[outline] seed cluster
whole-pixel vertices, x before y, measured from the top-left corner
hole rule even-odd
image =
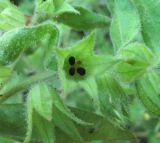
[[[71,67],[69,69],[69,73],[72,77],[73,76],[76,74],[76,71],[79,75],[83,76],[87,73],[86,72],[85,68],[84,68],[80,66],[79,66],[81,62],[79,61],[76,62],[76,61],[75,57],[71,56],[72,57],[69,57],[68,61]]]

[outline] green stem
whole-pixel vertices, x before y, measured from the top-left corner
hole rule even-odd
[[[10,89],[6,91],[5,91],[2,93],[0,93],[0,103],[4,102],[6,100],[10,97],[23,90],[27,88],[33,84],[40,81],[48,79],[54,76],[56,74],[53,72],[46,72],[44,73],[38,74],[29,78],[25,79],[21,82],[14,86]]]

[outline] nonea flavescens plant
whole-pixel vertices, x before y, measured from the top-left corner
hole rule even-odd
[[[78,0],[23,0],[19,1],[15,0],[0,0],[0,143],[96,143],[159,143],[160,139],[160,124],[159,120],[160,114],[160,41],[159,43],[160,28],[159,24],[160,20],[159,8],[160,4],[160,0],[103,0],[99,1],[93,0],[88,0],[84,1]]]

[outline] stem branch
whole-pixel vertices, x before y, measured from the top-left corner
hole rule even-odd
[[[21,82],[11,88],[7,90],[2,92],[1,94],[0,92],[0,103],[4,102],[6,100],[10,97],[23,90],[27,88],[31,85],[37,82],[48,79],[55,75],[55,73],[53,72],[47,72],[39,74],[36,75],[25,79]]]

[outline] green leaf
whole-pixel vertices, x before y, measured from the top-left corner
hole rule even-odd
[[[61,4],[61,7],[60,5],[56,11],[55,11],[54,15],[57,16],[62,15],[60,14],[70,13],[71,14],[75,14],[79,15],[79,11],[77,10],[65,1]]]
[[[7,31],[14,28],[20,27],[25,25],[25,18],[23,14],[18,10],[18,8],[12,5],[8,2],[7,1],[5,2],[1,2],[0,0],[0,20],[1,18],[0,25],[0,30]]]
[[[4,35],[0,37],[0,64],[8,64],[15,61],[23,51],[31,45],[37,42],[43,38],[44,38],[44,35],[50,34],[48,41],[49,41],[49,46],[53,46],[55,41],[56,41],[58,35],[58,31],[56,27],[51,23],[44,23],[36,26],[19,28],[5,33]]]
[[[114,0],[107,0],[107,7],[109,11],[111,14],[111,16],[114,12]]]
[[[0,107],[0,136],[9,137],[7,138],[13,139],[17,141],[23,142],[26,132],[26,124],[27,126],[26,119],[26,106],[22,104],[1,104]],[[30,132],[31,131],[28,135],[31,137],[30,143],[40,142],[40,139],[36,131],[37,130],[33,130],[33,135],[31,136],[32,130],[31,128]]]
[[[68,143],[75,143],[75,140],[68,136],[69,135],[61,130],[62,129],[56,128],[55,137],[56,135],[56,142],[54,143],[65,143],[63,142]],[[76,143],[78,142],[77,140]],[[62,137],[63,137],[63,138],[62,139]]]
[[[11,76],[11,69],[7,67],[0,66],[0,78],[7,78]]]
[[[53,95],[52,93],[53,102],[54,106],[61,112],[69,118],[71,119],[77,123],[83,125],[87,125],[87,126],[92,124],[90,123],[84,122],[84,121],[78,118],[67,108],[58,94],[53,90],[52,91]]]
[[[159,51],[160,42],[159,40],[160,30],[159,19],[160,15],[159,11],[160,1],[158,0],[136,0],[134,1],[136,4],[138,9],[141,16],[141,21],[143,26],[142,27],[142,32],[143,38],[148,47],[151,48],[155,51]]]
[[[35,139],[39,140],[39,138],[37,138],[37,134],[38,132],[42,140],[46,143],[53,143],[54,139],[54,124],[57,126],[64,132],[74,140],[78,141],[82,140],[82,139],[72,120],[69,118],[54,105],[53,106],[53,111],[52,109],[53,115],[53,121],[51,122],[46,120],[36,113],[33,109],[31,103],[30,98],[29,96],[28,105],[28,120],[28,128],[27,137],[24,142],[25,143],[29,142],[29,140],[34,141]],[[25,106],[21,104],[9,105],[2,105],[1,103],[0,108],[0,124],[4,126],[0,126],[0,135],[3,135],[15,139],[19,140],[23,140],[25,134],[26,128],[26,118],[24,113],[25,111]],[[35,125],[37,130],[33,130],[33,125]],[[36,138],[34,135],[36,134]]]
[[[78,12],[79,10],[79,14],[74,13],[66,12],[60,15],[56,18],[57,21],[67,25],[75,29],[80,30],[88,30],[96,28],[100,28],[105,27],[109,25],[110,19],[106,16],[104,16],[100,14],[98,14],[91,12],[88,10],[82,7],[74,7]]]
[[[0,135],[0,142],[7,143],[11,143],[16,142],[16,141],[9,138],[1,137]]]
[[[53,3],[53,0],[44,0],[46,1],[42,0],[36,0],[36,9],[35,7],[37,14],[38,12],[38,15],[44,14],[42,15],[50,16],[54,13],[55,9],[55,7]]]
[[[54,105],[53,108],[53,121],[57,127],[58,127],[69,136],[70,136],[70,138],[78,142],[82,142],[83,139],[82,138],[73,122],[68,116],[68,115],[60,110]]]
[[[43,139],[41,139],[46,141],[44,142],[53,143],[54,143],[54,136],[51,136],[55,134],[49,134],[51,138],[47,137],[47,133],[53,129],[54,128],[48,128],[50,127],[52,123],[51,124],[52,114],[52,98],[48,88],[46,84],[44,83],[41,83],[34,85],[30,91],[28,96],[27,103],[27,121],[28,125],[27,134],[25,139],[23,143],[29,143],[32,137],[33,129],[34,124],[38,129],[39,133],[42,137],[42,133],[43,135]],[[46,125],[49,124],[49,126],[47,129]],[[45,130],[46,134],[43,134],[45,132],[42,130]],[[40,115],[38,115],[39,112]],[[36,113],[37,111],[38,113]]]
[[[81,110],[77,108],[71,108],[74,113],[79,117],[86,121],[95,123],[94,124],[92,127],[77,126],[80,132],[80,133],[86,142],[87,141],[99,140],[110,141],[129,140],[131,140],[135,141],[135,138],[133,134],[129,131],[121,128],[117,125],[115,124],[110,120],[105,117],[98,115],[94,113],[83,110]]]
[[[137,93],[138,93],[140,99],[148,110],[157,115],[160,115],[160,104],[159,106],[160,100],[160,77],[158,73],[154,71],[150,71],[150,73],[145,74],[140,80],[136,82]]]
[[[99,109],[100,107],[99,99],[98,92],[97,84],[94,78],[89,78],[84,82],[79,82],[79,84],[88,94],[93,101],[96,107],[96,110],[99,111],[101,110]]]
[[[31,101],[32,106],[35,110],[36,111],[45,119],[49,121],[51,121],[52,117],[52,103],[53,103],[52,99],[52,95],[49,90],[49,89],[46,84],[46,83],[41,82],[41,83],[33,85],[28,96],[30,96],[31,100],[30,103]]]
[[[135,141],[135,138],[131,132],[127,130],[121,128],[117,125],[113,123],[108,119],[94,113],[89,112],[75,108],[69,108],[80,118],[81,118],[87,122],[92,122],[94,123],[93,127],[83,126],[76,124],[76,126],[81,135],[85,142],[95,140],[113,141],[122,140],[131,140]],[[23,104],[15,104],[7,105],[1,104],[0,107],[0,124],[3,126],[0,126],[0,135],[4,134],[8,136],[12,136],[10,137],[19,140],[25,132],[25,118],[24,113],[25,109]],[[64,143],[58,141],[64,138],[63,133],[58,130],[55,130],[56,133],[58,131],[58,133],[60,138],[57,138],[57,143]],[[40,139],[36,136],[33,136],[32,139],[31,143],[35,142]],[[62,120],[58,120],[56,121],[60,123],[61,122],[64,128],[63,124],[67,127],[66,120],[67,122],[69,121],[64,119],[65,125]],[[76,141],[71,142],[67,142],[71,140],[72,139],[65,135],[67,143],[73,143]],[[61,118],[59,119],[63,119],[63,116],[58,116]],[[20,138],[17,138],[17,134],[18,136]],[[52,108],[55,109],[58,111],[56,108]],[[36,134],[36,132],[33,133]]]
[[[71,108],[72,111],[80,118],[88,122],[93,122],[94,124],[94,126],[92,127],[88,127],[77,125],[76,126],[80,132],[85,141],[100,140],[108,141],[125,140],[131,140],[135,141],[135,139],[133,135],[127,130],[125,130],[116,125],[106,118],[105,118],[102,116],[76,108]],[[24,133],[25,129],[25,123],[24,125],[25,120],[24,113],[21,111],[25,111],[24,105],[23,104],[7,105],[1,104],[0,107],[0,124],[4,126],[0,126],[1,130],[0,129],[0,134],[5,134],[5,130],[8,134],[6,135],[13,135],[10,137],[16,139],[17,136],[12,136],[16,134],[22,135]],[[62,125],[60,126],[64,127],[63,124],[67,127],[68,123],[67,125],[68,120],[64,120],[65,124],[63,122],[63,120],[59,120],[56,121],[60,123],[62,121]],[[31,142],[34,141],[32,142],[36,141],[34,139],[37,139],[37,135],[36,138],[33,137]],[[62,139],[63,137],[61,134],[62,133],[58,131],[58,132],[61,136]],[[58,138],[57,137],[57,143],[59,143],[58,140],[62,140]],[[66,138],[66,142],[71,139]],[[92,132],[91,133],[91,128],[94,131]],[[8,126],[9,124],[10,126],[10,128],[8,128]],[[61,118],[62,116],[57,116]],[[52,108],[55,109],[58,111],[56,108]],[[12,117],[13,118],[8,118],[8,117]],[[13,127],[15,128],[11,128],[11,127]],[[95,130],[93,129],[94,127],[95,129]],[[5,118],[6,116],[6,120]]]
[[[34,111],[33,120],[34,118],[34,123],[37,129],[37,131],[39,134],[41,138],[41,140],[45,143],[54,143],[55,141],[55,134],[54,136],[55,131],[54,128],[55,128],[53,123],[52,121],[48,121],[44,119],[44,118],[40,116],[35,112]]]
[[[11,8],[7,8],[1,12],[0,15],[1,20],[0,23],[0,30],[7,31],[8,31],[12,29],[20,27],[25,26],[25,18],[23,14],[19,11],[17,9]]]
[[[118,81],[114,78],[113,74],[106,73],[97,78],[98,91],[100,102],[101,111],[107,116],[109,115],[113,118],[118,118],[122,121],[123,121],[124,117],[128,112],[128,106],[127,97],[122,87]]]
[[[54,0],[53,2],[56,8],[57,9],[61,7],[65,1],[66,0]]]
[[[132,0],[122,0],[124,1],[119,0],[115,0],[114,7],[114,12],[110,31],[112,40],[115,50],[122,48],[122,47],[136,39],[137,35],[140,31],[140,21],[137,9],[131,1]]]
[[[54,5],[53,0],[44,0],[46,1],[42,0],[36,0],[35,3],[35,12],[32,19],[32,23],[35,24],[33,25],[41,23],[52,17],[55,10],[55,6]]]
[[[0,12],[4,10],[6,8],[10,6],[10,3],[8,1],[4,0],[0,0]]]
[[[67,2],[64,0],[47,0],[45,1],[41,0],[37,0],[36,5],[36,13],[34,15],[33,19],[33,23],[40,23],[49,19],[53,19],[53,17],[55,17],[61,14],[66,13],[72,13],[79,14],[79,12],[75,9]]]
[[[3,104],[0,104],[0,135],[2,136],[9,137],[15,139],[23,140],[25,134],[26,128],[25,113],[24,115],[25,110],[24,106],[20,105],[8,104],[9,105],[5,104],[7,105]]]
[[[154,62],[153,57],[154,57],[152,52],[144,44],[138,43],[132,43],[123,48],[117,53],[116,57],[119,62],[115,66],[115,70],[121,80],[129,82],[133,81],[137,79],[146,72],[147,68],[153,64],[154,64]]]
[[[1,84],[2,84],[11,77],[12,72],[10,68],[2,66],[0,66],[0,86],[1,88]]]

